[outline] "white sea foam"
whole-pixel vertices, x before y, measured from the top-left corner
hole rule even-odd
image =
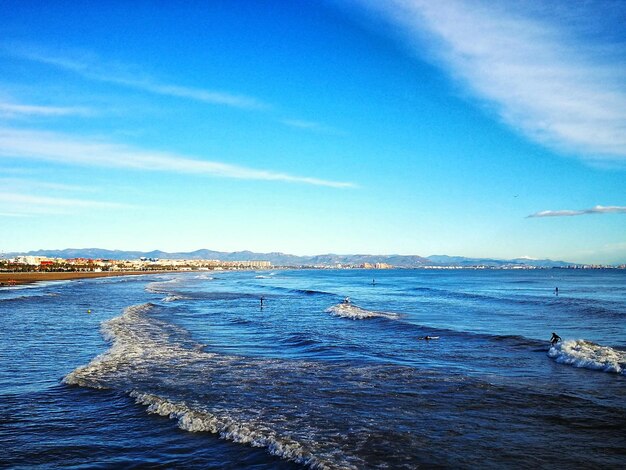
[[[55,297],[60,295],[54,292],[48,293],[34,293],[30,295],[26,294],[25,296],[24,294],[20,295],[19,291],[14,294],[13,293],[9,294],[11,296],[5,297],[0,297],[0,302],[9,302],[14,301],[27,300],[38,299],[44,297]]]
[[[326,312],[336,316],[357,320],[372,318],[380,318],[380,317],[392,319],[398,318],[398,314],[366,310],[351,303],[341,303],[326,309]]]
[[[174,301],[187,299],[188,298],[182,295],[175,295],[171,294],[173,295],[169,295],[162,299],[163,302],[172,302]]]
[[[192,408],[184,403],[177,403],[162,399],[155,395],[133,391],[129,394],[137,403],[148,407],[148,412],[176,419],[181,429],[192,432],[209,432],[231,441],[256,447],[266,448],[271,454],[319,469],[325,469],[330,468],[326,463],[316,458],[299,443],[291,439],[277,436],[275,432],[260,423],[248,422],[239,422],[233,419],[226,413],[217,413]]]
[[[585,368],[626,375],[626,353],[612,348],[603,346],[584,340],[568,340],[551,347],[548,353],[558,363],[571,365],[577,367]]]
[[[123,386],[132,377],[120,375],[120,371],[132,365],[131,373],[137,370],[144,370],[148,364],[157,360],[163,361],[172,360],[192,355],[195,351],[187,349],[176,343],[169,343],[168,338],[178,335],[182,338],[188,335],[183,329],[171,324],[147,317],[146,313],[152,309],[153,305],[148,303],[127,308],[121,316],[112,319],[103,323],[101,328],[103,336],[111,343],[110,349],[94,359],[85,366],[79,367],[67,375],[63,380],[66,384],[100,388],[112,388],[116,386]]]
[[[75,282],[75,280],[45,280],[43,281],[37,281],[30,283],[25,284],[9,285],[5,285],[1,286],[1,291],[15,291],[35,289],[54,286],[55,287],[63,284],[67,284],[71,282]],[[7,282],[6,280],[2,282]]]
[[[103,323],[101,332],[111,344],[110,349],[87,364],[74,370],[63,379],[66,384],[95,388],[120,390],[128,393],[139,403],[147,406],[149,412],[176,419],[180,428],[192,432],[211,432],[231,441],[257,447],[262,447],[272,454],[317,469],[344,468],[356,468],[339,455],[334,456],[329,460],[318,447],[318,443],[308,437],[306,431],[297,437],[293,430],[281,428],[284,423],[282,416],[267,419],[253,409],[233,407],[204,398],[201,391],[224,376],[246,368],[252,373],[258,373],[261,364],[254,362],[249,363],[236,356],[227,356],[203,351],[202,345],[191,340],[187,331],[177,326],[158,319],[150,313],[156,306],[148,303],[127,308],[122,315]],[[267,366],[280,368],[280,364],[268,362]]]
[[[165,280],[148,283],[145,289],[147,292],[156,293],[167,293],[167,289],[173,284],[180,282],[180,278],[173,278]]]

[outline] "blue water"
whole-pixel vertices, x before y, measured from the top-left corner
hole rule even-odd
[[[624,271],[539,270],[535,271],[306,270],[286,271],[189,273],[94,279],[41,284],[0,290],[0,467],[77,467],[294,468],[414,468],[420,466],[471,467],[547,467],[555,464],[579,467],[613,467],[626,465],[626,275]],[[555,330],[564,340],[551,349],[548,339]]]

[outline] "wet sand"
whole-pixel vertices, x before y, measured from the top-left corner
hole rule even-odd
[[[125,271],[123,272],[36,272],[14,273],[0,273],[0,288],[11,285],[18,285],[31,283],[41,281],[68,280],[75,279],[94,278],[115,276],[138,275],[155,274],[173,271]]]

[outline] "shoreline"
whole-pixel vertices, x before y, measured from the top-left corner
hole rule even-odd
[[[156,271],[134,271],[112,272],[32,272],[0,273],[0,288],[5,287],[27,284],[44,281],[55,281],[105,277],[122,276],[143,275],[167,273],[177,272],[179,271],[160,270]]]

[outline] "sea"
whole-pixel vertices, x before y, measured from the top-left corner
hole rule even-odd
[[[433,468],[624,468],[626,464],[626,270],[536,270],[288,270],[191,272],[49,282],[0,289],[0,468],[392,469]],[[552,347],[549,340],[553,331],[563,339]]]

